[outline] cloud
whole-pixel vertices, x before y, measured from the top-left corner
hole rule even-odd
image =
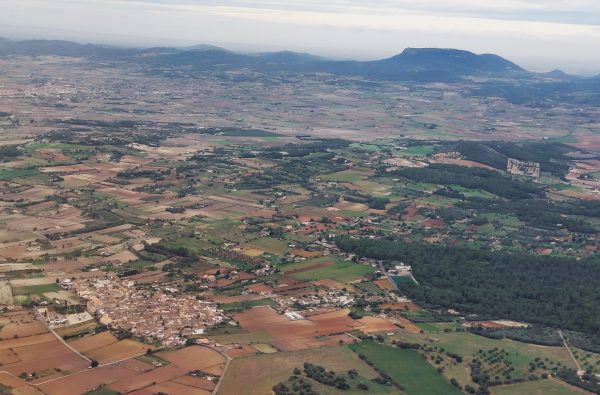
[[[493,1],[471,0],[422,0],[418,1],[410,0],[382,0],[366,2],[359,0],[330,0],[326,2],[319,0],[292,0],[288,1],[266,0],[249,1],[243,0],[236,0],[224,2],[217,0],[196,1],[190,0],[141,0],[136,3],[151,5],[176,6],[174,7],[194,5],[237,7],[247,9],[280,10],[299,10],[313,12],[338,13],[365,13],[386,15],[390,13],[418,12],[430,15],[450,15],[497,19],[540,21],[575,24],[588,24],[595,25],[600,23],[600,2],[593,0],[498,0]],[[115,0],[119,2],[124,2],[129,0]]]

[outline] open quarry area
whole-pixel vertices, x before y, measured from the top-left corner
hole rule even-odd
[[[569,102],[535,106],[480,92],[475,80],[455,82],[388,82],[323,73],[261,72],[249,69],[199,71],[185,66],[96,61],[76,56],[23,56],[0,56],[0,394],[43,395],[170,395],[359,394],[448,395],[593,394],[600,386],[600,257],[600,106]]]

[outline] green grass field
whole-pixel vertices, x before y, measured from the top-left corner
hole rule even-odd
[[[331,266],[318,268],[293,274],[293,277],[301,280],[310,281],[326,278],[332,279],[346,283],[357,280],[375,271],[373,267],[363,265],[351,262],[344,261],[342,262],[338,262]]]
[[[572,347],[573,354],[580,364],[583,370],[590,370],[598,375],[600,372],[600,354],[590,352]]]
[[[439,330],[434,324],[426,323],[416,323],[415,325],[425,332],[438,332]]]
[[[476,233],[478,234],[492,236],[490,235],[500,236],[504,235],[504,231],[495,228],[493,224],[488,223],[480,226],[477,228]]]
[[[182,247],[194,254],[199,255],[203,254],[203,249],[208,247],[211,245],[204,241],[193,238],[181,237],[174,237],[171,239],[165,239],[160,242],[161,245],[169,249],[176,249]]]
[[[415,203],[427,204],[433,206],[437,208],[444,207],[449,207],[453,205],[459,201],[456,199],[441,196],[433,195],[431,196],[424,197],[416,200]]]
[[[382,290],[382,289],[372,282],[364,282],[362,283],[353,285],[355,286],[355,287],[365,291],[370,292],[374,294],[379,294]]]
[[[341,182],[349,182],[351,183],[361,181],[366,177],[362,173],[351,170],[345,170],[335,173],[334,173],[320,177],[324,180],[330,181]]]
[[[434,152],[433,151],[433,147],[431,146],[413,146],[415,147],[410,147],[404,150],[399,151],[396,153],[400,156],[425,156],[429,155]]]
[[[369,391],[358,390],[354,387],[346,391],[338,390],[330,386],[321,385],[311,380],[314,389],[320,394],[336,395],[340,394],[353,395],[399,393],[394,388],[373,383],[371,379],[377,377],[377,373],[370,367],[364,363],[347,347],[324,347],[317,349],[298,350],[293,352],[281,352],[238,358],[232,361],[224,377],[219,393],[226,394],[270,394],[273,386],[279,382],[286,381],[296,367],[301,369],[305,361],[322,366],[327,370],[331,370],[339,374],[345,373],[351,369],[356,369],[359,375],[369,387]]]
[[[258,249],[265,251],[265,252],[279,255],[283,255],[289,249],[287,241],[278,240],[270,237],[265,237],[254,240],[250,243]]]
[[[460,395],[462,392],[450,385],[443,376],[436,371],[417,351],[406,349],[401,349],[372,342],[363,342],[348,346],[358,354],[362,354],[377,367],[382,370],[405,388],[406,395]]]
[[[47,292],[55,292],[60,290],[59,284],[54,283],[46,284],[16,287],[13,287],[13,293],[16,295],[40,295]]]
[[[33,168],[2,168],[0,171],[0,180],[11,180],[16,178],[32,176],[37,175],[38,173],[37,169]]]
[[[574,389],[566,384],[550,379],[546,380],[541,380],[522,383],[498,387],[492,389],[492,395],[572,395],[583,394],[584,392]]]
[[[120,393],[106,387],[102,387],[95,390],[87,392],[83,395],[119,395]]]
[[[349,147],[354,148],[361,150],[362,151],[372,152],[376,152],[380,150],[379,146],[374,144],[358,143],[353,143],[349,145],[351,146]]]
[[[57,149],[63,151],[73,151],[77,150],[84,151],[92,151],[96,148],[94,146],[90,146],[74,144],[62,143],[31,143],[26,146],[27,151],[32,152],[38,149]]]
[[[414,282],[411,276],[392,276],[391,278],[398,287],[400,287],[404,284],[410,284],[414,283]]]
[[[269,305],[273,307],[277,306],[277,303],[272,300],[272,299],[267,298],[263,299],[250,301],[239,302],[225,303],[220,305],[220,308],[226,311],[238,310],[242,310],[254,307],[261,306]]]
[[[338,215],[349,218],[353,218],[364,217],[368,215],[368,213],[357,211],[344,209],[337,212],[340,214]]]
[[[241,234],[240,226],[243,224],[239,221],[226,218],[225,219],[213,221],[208,225],[206,227],[211,230],[211,234],[214,236],[225,239],[230,240],[236,239],[237,235]],[[241,240],[235,240],[239,242]]]
[[[500,214],[496,213],[488,213],[481,215],[486,218],[490,221],[495,221],[507,227],[516,228],[523,225],[523,224],[516,216]]]
[[[305,268],[321,263],[328,262],[332,262],[336,263],[339,262],[343,262],[344,260],[338,257],[332,256],[324,256],[310,259],[301,262],[285,264],[279,267],[282,272],[284,272],[301,269]]]
[[[377,197],[387,196],[390,195],[390,186],[388,185],[381,184],[371,181],[364,180],[358,181],[353,183],[367,193]]]
[[[581,190],[583,189],[569,184],[560,183],[556,183],[556,184],[551,185],[551,187],[557,190],[572,190],[574,191]]]
[[[508,354],[507,358],[515,369],[512,377],[527,377],[529,364],[538,357],[543,360],[547,357],[549,361],[559,362],[566,367],[574,368],[573,363],[564,347],[549,347],[523,343],[507,339],[497,340],[491,339],[465,332],[445,332],[414,334],[406,332],[401,332],[389,338],[400,341],[423,344],[430,346],[442,347],[447,351],[460,355],[466,360],[472,359],[479,350],[490,350],[496,348],[505,350]],[[462,384],[469,384],[470,380],[466,364],[447,369],[444,373],[448,378],[454,377]]]
[[[462,194],[466,197],[485,198],[491,199],[498,198],[498,196],[480,189],[470,189],[459,185],[454,184],[449,186],[451,189]]]

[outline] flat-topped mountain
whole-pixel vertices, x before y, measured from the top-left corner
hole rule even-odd
[[[468,51],[453,49],[423,48],[407,48],[400,54],[383,60],[379,63],[393,64],[397,67],[405,69],[426,70],[436,69],[443,70],[452,70],[461,73],[480,73],[495,72],[526,71],[514,63],[495,54],[484,54],[478,55]]]

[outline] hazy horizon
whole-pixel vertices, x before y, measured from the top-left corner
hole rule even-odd
[[[405,47],[431,47],[463,49],[477,53],[495,53],[533,71],[547,71],[559,69],[570,73],[592,75],[600,73],[600,4],[590,0],[502,0],[490,4],[476,0],[456,0],[451,6],[442,0],[429,0],[415,3],[407,0],[382,0],[365,5],[357,0],[335,0],[326,5],[314,0],[287,1],[265,0],[254,1],[236,0],[225,3],[217,0],[198,1],[186,0],[91,0],[84,2],[72,0],[5,0],[4,10],[0,17],[0,35],[10,39],[58,39],[78,42],[131,47],[167,46],[182,47],[203,44],[220,46],[233,51],[253,52],[286,50],[309,53],[334,59],[379,59],[399,54]]]

